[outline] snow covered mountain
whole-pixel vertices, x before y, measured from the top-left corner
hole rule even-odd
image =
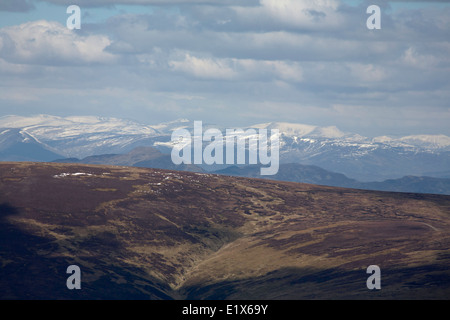
[[[281,131],[280,146],[280,162],[285,163],[299,163],[318,166],[331,171],[342,173],[351,178],[363,181],[381,181],[385,179],[398,178],[408,175],[444,177],[444,173],[450,170],[450,137],[443,135],[419,135],[403,137],[380,137],[370,138],[355,134],[342,132],[335,127],[325,128],[316,127],[309,132],[303,135],[285,129]]]
[[[8,129],[0,130],[0,159],[4,161],[50,161],[60,156],[25,132],[24,132],[19,129],[10,128],[12,129]]]
[[[139,124],[132,121],[113,118],[103,118],[86,116],[84,117],[60,117],[45,115],[41,115],[33,117],[5,116],[0,118],[0,128],[14,129],[18,129],[21,133],[25,133],[38,141],[48,149],[58,153],[66,157],[84,157],[96,154],[113,153],[119,153],[128,151],[139,145],[144,145],[148,143],[148,139],[161,135],[157,130],[149,126]]]
[[[351,178],[363,181],[379,181],[411,175],[424,176],[433,172],[432,176],[439,177],[450,170],[450,137],[443,135],[420,135],[401,137],[382,136],[374,138],[368,138],[357,134],[344,132],[333,126],[327,127],[281,122],[274,122],[254,125],[247,128],[264,129],[278,129],[280,133],[280,163],[298,163],[318,166],[328,170],[344,174]],[[91,117],[60,117],[45,115],[33,116],[35,117],[5,116],[0,118],[0,160],[27,160],[25,149],[29,146],[28,159],[35,161],[46,161],[66,157],[82,158],[94,155],[126,153],[140,146],[153,146],[164,152],[170,151],[172,131],[177,128],[193,129],[193,121],[184,119],[153,125],[147,125],[124,119]],[[11,152],[20,148],[19,157],[12,156]],[[204,124],[204,130],[212,125]],[[218,170],[217,165],[210,170]],[[49,159],[54,155],[54,159]]]
[[[272,123],[258,124],[251,127],[255,128],[268,129],[268,130],[277,129],[286,136],[299,137],[297,138],[306,137],[315,138],[313,137],[322,138],[340,138],[346,135],[335,126],[327,127],[321,127],[310,125],[292,123],[280,122],[270,122]]]

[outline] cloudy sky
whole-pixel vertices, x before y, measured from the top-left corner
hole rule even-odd
[[[359,133],[367,136],[450,133],[450,1],[397,1],[375,0],[364,1],[324,0],[129,0],[0,0],[0,116],[11,114],[24,115],[47,114],[62,116],[75,115],[89,115],[126,118],[149,124],[184,118],[235,127],[274,121],[294,122],[324,126],[335,125],[342,130]],[[81,7],[81,30],[69,30],[65,24],[69,16],[65,11],[72,3]],[[374,4],[381,8],[381,30],[368,30],[366,8]]]

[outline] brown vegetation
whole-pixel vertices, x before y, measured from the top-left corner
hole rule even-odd
[[[450,291],[450,196],[379,192],[185,172],[139,168],[68,164],[0,163],[0,299],[293,299],[448,299]],[[72,264],[78,265],[82,272],[82,290],[66,289],[66,267]],[[371,291],[366,288],[366,267],[374,264],[380,266],[382,289]]]

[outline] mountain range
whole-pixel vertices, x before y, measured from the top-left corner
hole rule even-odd
[[[281,164],[277,174],[273,175],[260,175],[260,165],[236,166],[231,166],[224,169],[208,172],[215,174],[285,181],[308,183],[322,185],[371,190],[424,193],[445,194],[450,195],[450,179],[442,178],[406,176],[399,179],[391,179],[380,182],[362,182],[349,178],[343,174],[332,172],[316,166],[310,165],[304,165],[296,163],[290,163],[286,164]],[[158,150],[152,147],[138,147],[125,154],[110,154],[91,156],[81,159],[73,158],[59,159],[52,161],[56,163],[68,163],[91,164],[113,165],[152,168],[198,172],[207,172],[200,167],[192,164],[173,165],[170,155],[164,154]]]
[[[266,129],[278,129],[280,133],[280,163],[285,164],[294,163],[317,166],[329,171],[344,174],[349,178],[364,182],[398,179],[407,176],[426,176],[447,179],[450,175],[449,169],[450,159],[450,137],[443,135],[413,135],[401,137],[384,136],[369,138],[357,134],[344,132],[335,127],[323,127],[292,123],[274,123],[256,124],[243,129],[253,128]],[[185,119],[153,125],[140,124],[134,121],[112,118],[86,117],[59,117],[47,115],[39,115],[34,117],[6,116],[0,118],[0,160],[47,161],[64,158],[83,158],[96,155],[109,154],[125,154],[138,147],[154,147],[167,155],[172,148],[171,133],[175,128],[185,128],[193,132],[193,122]],[[204,171],[226,170],[226,166],[213,166],[199,165]],[[204,128],[217,126],[204,123]],[[224,132],[225,128],[216,127]]]
[[[94,164],[129,166],[151,168],[185,171],[198,172],[205,172],[201,168],[191,164],[185,164],[175,165],[172,161],[170,155],[161,153],[160,151],[152,147],[138,147],[125,154],[109,154],[89,156],[82,159],[73,158],[58,159],[51,161],[57,163],[71,163]]]
[[[233,176],[248,177],[285,181],[308,183],[319,185],[331,186],[369,190],[388,191],[418,193],[426,193],[450,195],[450,178],[439,178],[423,176],[407,176],[397,179],[389,179],[378,182],[363,182],[349,178],[343,174],[332,172],[316,166],[310,165],[304,165],[296,163],[290,163],[288,164],[281,164],[278,173],[272,176],[266,176],[260,175],[260,170],[259,166],[252,166],[238,167],[234,166],[224,169],[216,171],[214,173]]]

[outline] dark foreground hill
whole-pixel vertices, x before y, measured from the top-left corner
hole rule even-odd
[[[0,163],[0,299],[380,299],[449,299],[450,293],[450,196],[378,192],[198,173],[139,168],[68,164]],[[78,265],[82,273],[80,290],[69,290],[66,286],[68,265]],[[377,264],[381,269],[381,290],[368,290],[366,268]]]

